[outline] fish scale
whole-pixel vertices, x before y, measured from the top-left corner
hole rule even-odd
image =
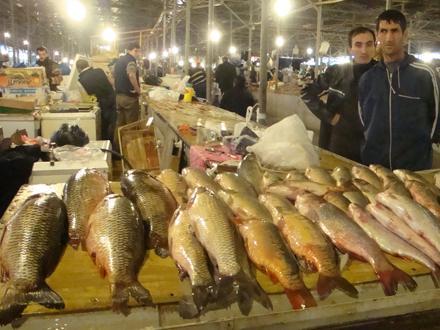
[[[174,171],[170,169],[165,169],[156,177],[160,181],[171,191],[179,205],[181,205],[187,202],[187,198],[186,193],[188,187],[185,181],[181,175]]]

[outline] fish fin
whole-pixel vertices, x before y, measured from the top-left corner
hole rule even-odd
[[[390,271],[380,272],[378,274],[379,279],[381,282],[385,295],[389,296],[397,294],[396,293],[399,281],[407,290],[413,291],[416,289],[417,285],[413,278],[398,268],[394,268],[394,269]]]
[[[212,298],[214,298],[214,287],[211,285],[204,285],[202,286],[193,286],[192,289],[192,295],[194,303],[197,308],[198,312],[204,310]]]
[[[243,315],[248,315],[251,311],[253,299],[258,302],[267,309],[273,309],[272,303],[267,295],[264,291],[259,285],[256,280],[252,279],[242,271],[233,277],[235,286],[233,286],[237,288],[238,305],[240,310]]]
[[[310,292],[305,286],[304,288],[296,290],[286,289],[285,290],[286,295],[293,309],[304,309],[304,308],[317,306],[317,304],[314,298]]]
[[[201,314],[198,308],[194,302],[189,299],[183,299],[179,301],[179,306],[178,311],[179,309],[179,315],[184,319],[192,319],[197,317]]]
[[[8,286],[4,294],[2,301],[0,305],[0,325],[2,326],[7,324],[20,317],[22,313],[28,304],[29,303],[26,299],[25,293],[19,290],[12,286]]]
[[[317,285],[317,291],[320,298],[322,300],[328,297],[334,289],[338,288],[349,296],[353,298],[358,298],[358,291],[353,285],[340,275],[336,276],[327,276],[323,274],[319,274]]]
[[[160,236],[153,232],[150,232],[149,236],[149,240],[150,248],[154,248],[156,255],[157,255],[162,258],[165,258],[169,256],[168,243],[168,238],[164,238]]]
[[[129,312],[128,304],[129,294],[128,289],[126,284],[120,283],[112,283],[110,288],[111,292],[112,306],[112,310],[117,313],[121,313],[128,316]]]
[[[142,286],[142,284],[137,281],[132,282],[127,288],[130,295],[140,304],[144,306],[154,306],[151,295],[149,291],[149,290]]]
[[[63,299],[45,283],[37,290],[26,293],[26,297],[28,301],[32,301],[37,303],[47,308],[56,309],[64,309],[65,305]]]

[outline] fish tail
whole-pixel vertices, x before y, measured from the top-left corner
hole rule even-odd
[[[413,291],[416,289],[417,285],[413,278],[398,268],[394,268],[394,269],[390,271],[378,272],[378,276],[383,288],[385,295],[389,296],[397,294],[396,293],[399,281],[407,290]]]
[[[354,298],[358,298],[358,292],[356,288],[348,281],[340,275],[334,276],[328,276],[320,273],[318,278],[317,287],[317,291],[320,298],[322,300],[328,297],[334,289],[338,288],[349,296]]]
[[[192,319],[199,316],[200,312],[198,308],[195,304],[191,299],[181,299],[179,302],[179,306],[178,311],[179,309],[179,315],[184,319]]]
[[[305,286],[304,288],[295,290],[289,289],[285,289],[285,292],[290,303],[293,309],[303,309],[307,307],[312,307],[317,306],[317,304],[314,298],[310,292]]]
[[[128,291],[131,296],[140,304],[146,306],[154,306],[151,295],[148,289],[145,288],[142,284],[137,281],[134,281],[134,282],[129,285],[131,286],[128,286]]]
[[[258,301],[264,308],[272,310],[273,308],[271,301],[265,291],[261,287],[256,280],[251,278],[243,271],[242,271],[233,277],[234,283],[234,287],[237,288],[236,292],[238,300],[237,302],[240,310],[243,315],[248,315],[252,307],[253,300]]]
[[[201,311],[205,309],[208,304],[213,298],[214,294],[213,287],[212,285],[204,285],[202,286],[193,286],[192,289],[192,295],[194,303],[198,310]]]
[[[129,314],[128,304],[129,296],[128,288],[126,284],[122,283],[112,283],[110,288],[111,292],[112,306],[112,310],[117,313],[121,313],[125,315]]]
[[[45,283],[37,290],[26,293],[26,297],[28,301],[32,301],[37,303],[47,308],[54,309],[64,309],[65,305],[63,299]]]

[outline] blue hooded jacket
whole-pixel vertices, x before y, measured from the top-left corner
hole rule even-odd
[[[439,116],[439,78],[435,70],[426,64],[418,61],[412,56],[406,55],[404,59],[392,74],[383,62],[378,63],[363,75],[359,83],[359,113],[364,129],[365,142],[361,148],[362,162],[367,165],[372,164],[380,164],[391,169],[425,170],[432,167],[432,143],[440,142]]]

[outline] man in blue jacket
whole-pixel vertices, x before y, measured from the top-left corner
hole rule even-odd
[[[388,10],[379,15],[376,22],[377,38],[384,59],[363,75],[359,84],[359,113],[364,129],[365,140],[361,151],[362,163],[367,164],[380,164],[391,169],[425,170],[432,167],[432,143],[438,143],[440,135],[438,116],[439,110],[439,81],[437,73],[429,66],[416,60],[413,56],[406,54],[405,49],[408,34],[406,18],[402,13],[396,10]]]

